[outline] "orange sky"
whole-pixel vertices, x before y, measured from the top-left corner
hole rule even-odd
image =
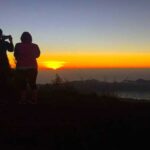
[[[39,59],[38,57],[38,62],[40,70],[41,69],[49,69],[68,68],[149,68],[150,66],[150,53],[90,53],[82,54],[84,53],[72,54],[67,54],[63,53],[61,54],[57,54],[51,53],[53,54],[43,53]],[[12,54],[9,54],[9,57],[11,65],[14,66],[14,59]]]
[[[43,55],[38,61],[40,66],[42,66],[42,62],[46,61],[44,60],[51,61],[56,61],[64,62],[64,68],[133,68],[143,68],[150,67],[150,53],[100,53],[92,53],[84,54],[80,53],[75,55],[68,54],[50,55]]]

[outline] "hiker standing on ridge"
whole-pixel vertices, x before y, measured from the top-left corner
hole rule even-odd
[[[37,58],[40,56],[40,50],[37,44],[32,43],[32,37],[30,33],[28,32],[23,32],[23,34],[21,36],[21,42],[16,44],[14,54],[16,61],[16,78],[18,87],[20,91],[20,99],[19,103],[23,104],[27,103],[27,83],[30,87],[32,96],[30,101],[29,102],[33,104],[36,104],[37,102],[37,92],[36,81],[38,70],[38,65],[36,59]]]
[[[11,69],[7,55],[7,51],[12,52],[14,51],[14,47],[12,37],[11,35],[5,36],[4,37],[3,32],[1,28],[0,31],[0,87],[2,91],[1,90],[1,94],[5,95],[7,92],[8,84],[9,86],[9,81],[11,77]],[[9,42],[7,41],[4,40],[9,40]]]

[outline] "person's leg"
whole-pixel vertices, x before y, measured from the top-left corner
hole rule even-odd
[[[28,81],[32,91],[31,95],[32,93],[31,97],[31,101],[29,101],[33,104],[36,104],[37,102],[38,96],[36,83],[37,73],[37,69],[30,69],[28,73]]]
[[[1,97],[0,95],[1,98],[0,99],[4,99],[5,100],[4,103],[7,103],[9,98],[10,98],[10,94],[9,87],[10,85],[8,81],[9,81],[8,78],[9,80],[8,76],[9,78],[9,74],[8,70],[4,69],[6,70],[0,70],[0,86],[1,92],[0,93]]]
[[[19,103],[21,104],[25,104],[26,102],[26,93],[27,95],[26,88],[27,84],[26,83],[26,71],[24,70],[17,70],[16,77],[17,85],[19,93],[20,93],[19,98]]]
[[[3,72],[0,70],[0,103],[4,103],[4,101],[3,101],[6,97],[5,93],[6,95],[6,81],[5,83],[6,79]]]

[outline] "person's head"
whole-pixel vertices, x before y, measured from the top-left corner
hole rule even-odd
[[[1,28],[0,31],[0,40],[2,38],[3,32]]]
[[[22,42],[25,43],[23,42],[28,43],[32,43],[32,37],[30,33],[28,32],[23,32],[23,34],[21,36],[21,42]]]

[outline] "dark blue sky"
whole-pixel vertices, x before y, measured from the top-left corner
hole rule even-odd
[[[73,0],[24,0],[1,0],[0,5],[0,15],[1,21],[0,28],[2,28],[6,34],[11,33],[14,37],[15,42],[18,42],[21,34],[24,31],[28,31],[32,33],[35,41],[39,43],[44,51],[49,51],[57,50],[62,52],[67,51],[75,52],[73,50],[86,52],[87,51],[129,51],[142,51],[147,52],[150,47],[150,0]]]

